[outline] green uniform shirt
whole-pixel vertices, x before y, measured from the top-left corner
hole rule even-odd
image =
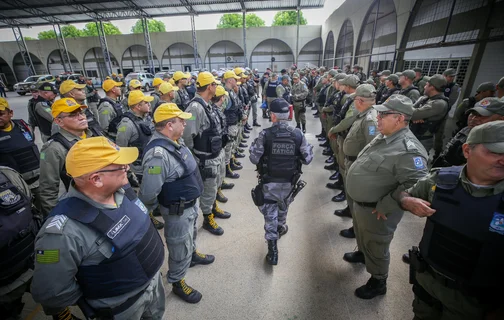
[[[411,118],[411,121],[420,120],[431,121],[435,121],[440,120],[444,118],[448,111],[448,104],[445,100],[440,98],[445,96],[441,93],[430,98],[425,96],[418,100],[413,106],[415,109]]]
[[[117,117],[117,114],[114,108],[108,101],[105,101],[100,104],[98,108],[99,118],[99,123],[102,129],[106,132],[108,132],[108,128],[111,121],[116,117]]]
[[[420,94],[418,90],[414,89],[408,90],[410,91],[406,93],[408,94],[402,94],[403,90],[406,90],[412,87],[407,87],[409,88],[403,89],[400,92],[400,93],[411,99],[413,103],[417,103],[415,102],[420,98]]]
[[[374,139],[377,134],[379,133],[377,129],[377,111],[371,107],[363,112],[357,114],[356,118],[350,129],[348,134],[344,141],[343,147],[343,151],[346,156],[356,157],[363,148]]]
[[[292,100],[293,104],[301,104],[303,99],[304,101],[308,95],[309,92],[307,87],[305,83],[301,81],[300,80],[297,84],[295,83],[293,84],[291,92],[293,101]]]

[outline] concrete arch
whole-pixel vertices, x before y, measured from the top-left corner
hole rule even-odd
[[[322,64],[328,68],[332,68],[334,65],[334,52],[335,48],[334,35],[332,31],[330,31],[327,36],[325,44],[323,59]]]
[[[60,74],[65,72],[64,66],[63,66],[61,54],[59,48],[51,52],[48,56],[47,61],[47,65],[50,73],[54,75]],[[78,73],[82,73],[82,67],[77,58],[70,52],[68,52],[71,61],[73,72]],[[71,70],[66,70],[69,72]]]
[[[16,77],[12,69],[9,65],[6,60],[1,57],[0,58],[0,80],[2,80],[6,86],[12,89],[12,87],[17,81]]]
[[[321,64],[322,56],[322,45],[323,45],[321,36],[320,38],[313,39],[304,45],[298,55],[298,67],[304,67],[305,65],[314,66],[318,66]]]
[[[335,59],[335,65],[339,66],[341,69],[345,69],[345,65],[351,65],[352,63],[354,48],[354,29],[352,23],[350,19],[346,19],[343,24],[340,30],[336,46]]]
[[[135,44],[128,47],[123,53],[121,59],[121,68],[125,76],[131,72],[150,72],[150,68],[148,60],[147,47],[143,45]],[[154,72],[160,71],[160,65],[158,60],[155,54],[153,54],[154,66],[155,69]]]
[[[175,71],[190,71],[195,69],[194,50],[192,46],[186,43],[181,42],[177,42],[170,45],[163,53],[161,61],[161,65],[163,70],[169,69]],[[198,53],[199,65],[202,66],[201,57]]]
[[[13,70],[16,77],[20,82],[29,76],[28,68],[25,65],[21,53],[18,52],[13,59]],[[46,65],[41,61],[42,60],[30,52],[30,54],[36,74],[47,74],[48,72]]]
[[[101,47],[92,47],[85,52],[83,59],[83,67],[85,75],[89,77],[97,77],[103,79],[108,76],[105,61]],[[121,73],[121,69],[118,61],[110,51],[109,53],[112,65],[112,73]]]
[[[251,68],[257,68],[260,70],[264,70],[269,67],[274,71],[278,72],[283,69],[288,69],[294,62],[294,54],[292,49],[285,41],[278,39],[270,38],[262,41],[253,49],[249,60]],[[272,58],[276,58],[274,62],[271,62]]]
[[[205,67],[210,70],[215,69],[233,67],[236,65],[244,65],[244,52],[241,46],[232,41],[227,40],[223,40],[215,43],[209,48],[206,54],[205,59]]]

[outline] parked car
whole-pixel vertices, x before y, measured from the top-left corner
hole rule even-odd
[[[62,81],[69,80],[73,80],[75,83],[79,78],[80,74],[75,73],[71,74],[65,73],[59,74],[61,82]]]
[[[37,75],[31,76],[27,78],[22,82],[16,83],[13,88],[19,95],[24,96],[25,94],[30,92],[30,86],[34,84],[36,85],[36,84],[44,82],[49,82],[54,84],[55,78],[51,75],[48,74],[44,75]]]
[[[163,79],[166,74],[168,74],[172,76],[173,74],[174,73],[168,70],[165,71],[157,72],[154,76],[155,78],[159,78]]]
[[[150,91],[153,86],[153,83],[154,75],[150,73],[136,72],[132,72],[127,75],[125,79],[126,85],[128,85],[130,80],[135,79],[139,80],[141,82],[145,92],[146,92]]]

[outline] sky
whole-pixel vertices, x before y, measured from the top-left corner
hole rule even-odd
[[[326,20],[345,0],[326,0],[323,8],[317,9],[306,9],[302,10],[303,14],[309,25],[322,25]],[[175,17],[155,18],[164,22],[166,26],[166,31],[183,31],[191,29],[190,16],[173,16]],[[206,15],[200,15],[195,17],[196,30],[215,29],[222,14],[208,14]],[[131,33],[131,27],[135,24],[136,19],[118,20],[112,21],[120,30],[124,34]],[[40,27],[24,28],[21,29],[24,37],[28,37],[37,38],[38,32],[49,30],[53,30],[51,26],[38,26]],[[270,26],[277,11],[259,11],[254,13],[265,21],[266,26]],[[0,29],[0,41],[14,41],[15,39],[11,29]],[[84,27],[85,23],[79,23],[74,25],[81,30]]]

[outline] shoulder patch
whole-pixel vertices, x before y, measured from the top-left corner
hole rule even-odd
[[[119,127],[117,131],[120,132],[126,132],[126,126],[125,125],[120,127]]]
[[[100,113],[104,115],[105,115],[109,114],[109,110],[107,109],[102,109],[104,110]]]
[[[40,160],[45,160],[45,152],[40,152]]]
[[[409,140],[405,140],[406,147],[408,151],[414,151],[418,150],[418,148],[413,141]]]
[[[42,106],[47,107],[48,106],[47,102],[43,101],[42,103],[41,101]]]
[[[376,127],[374,126],[368,126],[368,133],[371,137],[372,136],[376,135]]]
[[[36,262],[42,264],[51,264],[58,263],[59,261],[59,249],[44,249],[46,250],[37,249],[36,252]]]
[[[65,215],[55,215],[50,222],[46,225],[45,232],[50,233],[59,233],[61,234],[69,218]]]
[[[148,174],[151,175],[160,175],[161,173],[161,166],[149,166],[148,169]]]
[[[422,169],[426,168],[425,164],[424,163],[422,158],[420,157],[414,157],[413,160],[415,168],[419,170]]]

